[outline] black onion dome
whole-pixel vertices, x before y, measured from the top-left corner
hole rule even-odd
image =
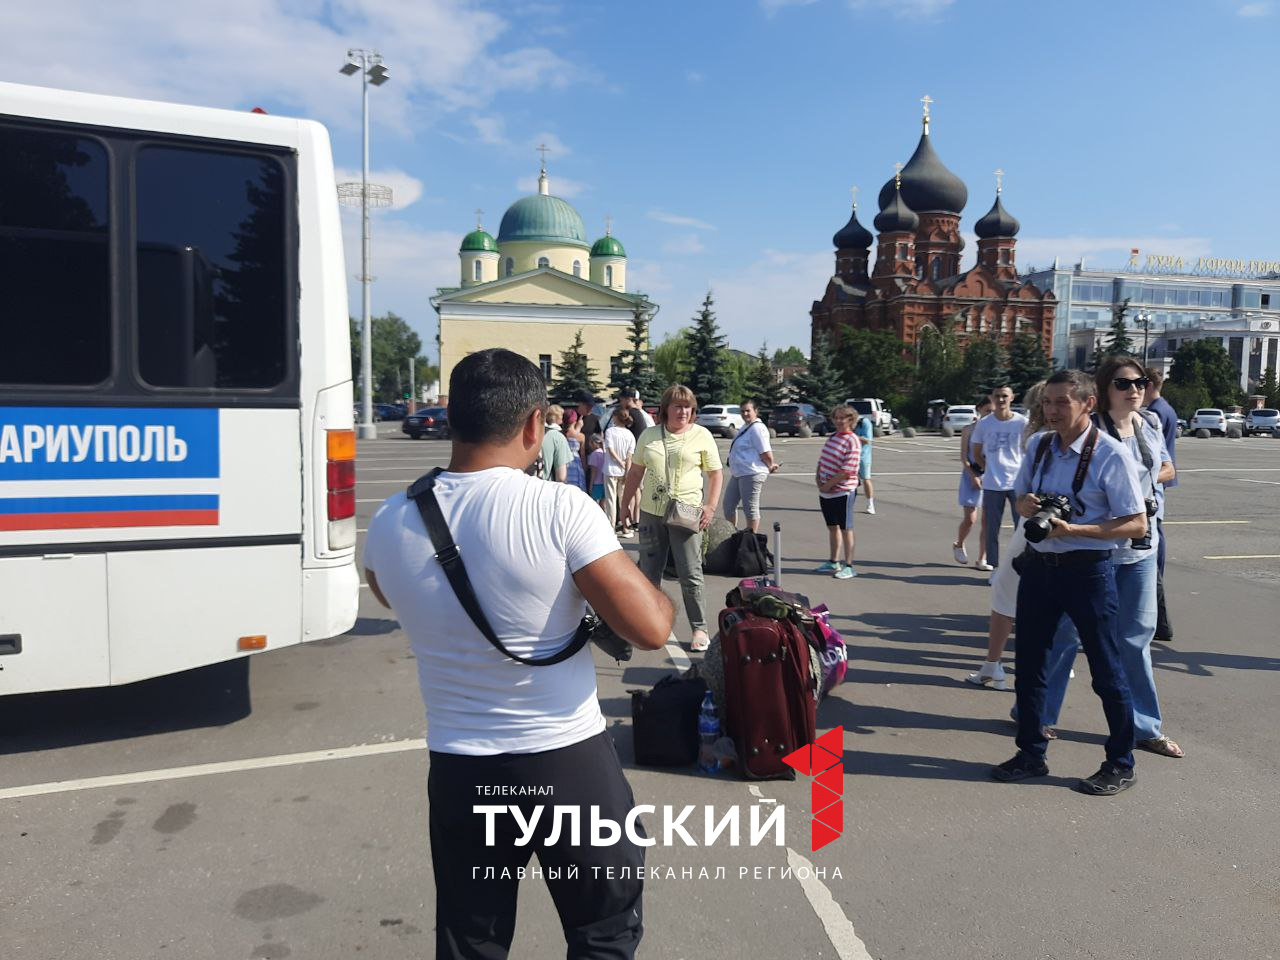
[[[967,202],[967,189],[963,181],[945,167],[934,150],[927,131],[921,137],[915,152],[901,172],[901,192],[911,209],[918,212],[941,212],[959,215]],[[882,211],[891,200],[895,187],[891,178],[881,189],[878,200]]]
[[[871,233],[858,222],[855,208],[847,224],[838,231],[833,237],[833,244],[837,250],[850,249],[868,249],[872,244],[874,239]]]
[[[1007,212],[1003,206],[998,193],[990,211],[975,223],[975,234],[981,239],[1000,238],[1012,238],[1019,232],[1020,225],[1016,218]]]
[[[904,232],[914,232],[919,224],[919,218],[904,200],[901,192],[895,190],[888,203],[874,219],[874,227],[881,233]]]

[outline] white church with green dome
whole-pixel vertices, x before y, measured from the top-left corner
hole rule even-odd
[[[650,318],[658,309],[644,294],[627,292],[627,257],[623,245],[606,226],[605,235],[589,245],[582,218],[572,205],[551,193],[545,164],[538,178],[538,193],[518,200],[504,213],[496,239],[479,225],[464,237],[459,249],[460,279],[458,287],[440,288],[431,302],[439,317],[441,388],[445,391],[454,365],[471,352],[499,345],[515,351],[539,365],[549,381],[555,376],[554,366],[580,329],[597,380],[604,385],[611,379],[613,365],[629,345],[627,334],[638,307]]]

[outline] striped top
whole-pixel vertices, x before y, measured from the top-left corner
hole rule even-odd
[[[853,432],[846,431],[834,434],[826,440],[818,460],[817,475],[820,483],[825,483],[828,479],[843,471],[847,476],[845,480],[823,496],[839,496],[855,490],[858,484],[858,471],[861,455],[861,442]]]

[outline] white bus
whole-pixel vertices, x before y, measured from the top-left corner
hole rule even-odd
[[[0,695],[127,683],[346,632],[356,620],[354,431],[345,273],[328,132],[316,122],[76,93],[0,83]]]

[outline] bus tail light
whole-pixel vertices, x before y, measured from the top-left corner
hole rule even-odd
[[[355,496],[356,477],[355,464],[356,443],[354,430],[327,430],[326,490],[327,494],[328,546],[330,550],[342,550],[354,546],[356,541]]]
[[[243,651],[256,651],[266,649],[267,645],[267,636],[263,635],[252,635],[248,636],[243,636],[238,639],[238,650]]]

